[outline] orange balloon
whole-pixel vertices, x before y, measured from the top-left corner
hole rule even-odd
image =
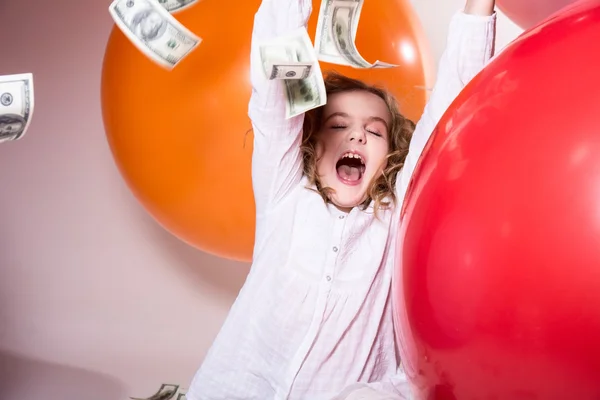
[[[249,53],[254,16],[261,0],[250,0],[224,4],[221,0],[203,0],[173,16],[203,40],[199,46],[170,72],[156,65],[136,48],[115,26],[107,44],[102,73],[101,101],[104,124],[109,144],[120,173],[140,203],[163,227],[185,242],[208,253],[231,259],[245,261],[251,260],[254,240],[255,210],[251,181],[252,132],[247,110],[250,94]],[[323,70],[334,69],[349,76],[384,85],[397,95],[404,113],[415,120],[422,113],[431,79],[431,65],[421,26],[408,0],[365,1],[356,42],[360,52],[370,62],[378,60],[398,64],[402,67],[388,70],[362,70],[322,63]],[[321,1],[313,0],[313,11],[308,28],[313,40]]]

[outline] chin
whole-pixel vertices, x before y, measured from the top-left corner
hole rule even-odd
[[[359,206],[368,198],[367,193],[370,183],[373,178],[370,174],[361,174],[359,181],[348,181],[339,176],[336,170],[335,170],[330,173],[321,175],[321,184],[325,187],[331,188],[333,191],[329,196],[329,201],[338,208],[347,210]]]
[[[361,193],[343,193],[347,191],[346,187],[341,189],[336,190],[336,192],[331,195],[330,200],[333,204],[339,208],[347,208],[347,209],[356,207],[362,204],[366,199],[366,194],[364,191]]]

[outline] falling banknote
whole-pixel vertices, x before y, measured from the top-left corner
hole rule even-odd
[[[324,105],[326,101],[326,92],[323,77],[312,42],[305,28],[299,28],[291,33],[257,44],[262,64],[267,79],[279,79],[283,80],[287,100],[286,117],[290,118],[301,114],[311,109]]]
[[[397,65],[377,61],[372,65],[361,56],[355,44],[356,34],[364,0],[322,0],[318,21],[315,40],[315,48],[318,55],[318,59],[322,61],[342,65],[346,65],[358,68],[387,68],[396,67]]]
[[[161,386],[155,394],[149,397],[145,398],[130,397],[131,400],[168,400],[175,399],[175,396],[179,390],[180,386],[172,384],[162,384]],[[177,399],[178,399],[182,396],[178,396]]]
[[[200,43],[201,39],[195,35],[180,23],[156,0],[115,0],[109,7],[109,11],[116,24],[138,49],[158,64],[171,70]]]
[[[0,143],[5,141],[18,140],[24,136],[30,124],[34,109],[34,100],[33,77],[31,73],[0,76]]]
[[[168,12],[172,13],[180,11],[192,5],[198,1],[199,0],[158,0],[162,7],[166,9]]]
[[[285,42],[279,42],[260,46],[260,53],[263,63],[263,67],[266,75],[269,80],[278,79],[305,79],[309,77],[312,71],[314,61],[300,62],[295,47]]]

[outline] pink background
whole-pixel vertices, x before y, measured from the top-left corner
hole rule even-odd
[[[34,73],[35,109],[31,127],[22,140],[0,144],[0,399],[5,400],[122,400],[132,397],[150,397],[164,382],[187,386],[225,317],[247,273],[250,265],[217,258],[189,247],[160,228],[136,202],[116,171],[103,131],[100,102],[101,65],[108,36],[113,24],[107,10],[110,2],[97,0],[15,1],[0,1],[1,75],[28,72]],[[436,61],[442,51],[450,15],[464,3],[460,0],[417,0],[414,4],[422,18]],[[517,35],[521,30],[502,17],[499,24],[499,48]]]

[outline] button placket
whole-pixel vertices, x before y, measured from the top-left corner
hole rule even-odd
[[[331,237],[332,251],[328,253],[325,261],[324,276],[324,283],[320,284],[318,297],[313,317],[306,336],[293,360],[290,364],[290,371],[288,376],[287,389],[288,394],[295,377],[310,347],[314,342],[324,314],[332,285],[335,267],[339,253],[339,247],[341,243],[345,225],[345,218],[338,218],[334,220],[333,232]]]
[[[334,227],[333,231],[332,240],[333,244],[331,248],[331,252],[324,270],[325,281],[327,282],[328,286],[330,286],[333,279],[335,267],[340,252],[341,242],[343,235],[345,225],[346,221],[346,214],[339,214],[337,218],[334,223]]]

